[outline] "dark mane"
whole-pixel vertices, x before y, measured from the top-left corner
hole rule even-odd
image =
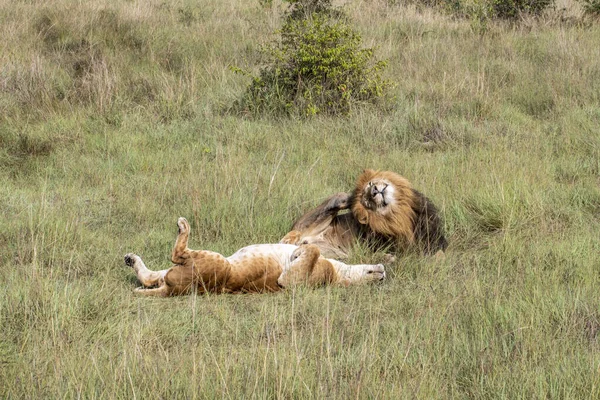
[[[415,241],[422,250],[424,254],[434,254],[440,250],[444,251],[447,248],[448,244],[443,231],[442,222],[437,209],[433,203],[428,198],[418,191],[413,189],[416,201],[414,209],[415,213],[414,229]]]

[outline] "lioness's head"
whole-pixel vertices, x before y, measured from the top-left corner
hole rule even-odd
[[[328,261],[332,264],[334,269],[336,272],[337,283],[346,286],[353,284],[374,283],[383,281],[386,277],[385,268],[383,264],[371,265],[367,264],[355,265],[349,265],[337,260],[329,259]]]

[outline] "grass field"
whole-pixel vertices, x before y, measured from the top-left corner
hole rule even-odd
[[[368,46],[377,47],[377,57],[390,60],[385,77],[397,81],[391,106],[357,108],[350,116],[303,119],[248,119],[225,112],[249,84],[246,77],[234,74],[229,67],[257,68],[256,51],[279,25],[282,3],[251,1],[145,1],[51,2],[1,0],[0,5],[0,259],[0,398],[600,398],[600,24],[580,17],[576,4],[516,23],[490,22],[484,31],[469,21],[393,1],[350,1],[345,6]],[[192,225],[191,246],[230,254],[246,244],[279,241],[299,215],[332,193],[349,190],[363,168],[389,169],[404,175],[440,207],[451,246],[442,260],[409,254],[386,266],[390,277],[383,285],[347,288],[301,289],[269,295],[211,295],[161,299],[137,298],[131,290],[138,284],[122,259],[126,252],[139,253],[151,269],[167,268],[178,216],[186,216]],[[352,261],[376,261],[379,256],[357,250]]]

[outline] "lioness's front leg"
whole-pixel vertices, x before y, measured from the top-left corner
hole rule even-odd
[[[314,268],[320,256],[320,252],[317,246],[313,245],[304,245],[297,248],[292,255],[292,261],[289,268],[282,273],[278,279],[278,284],[284,288],[297,285],[308,283]]]

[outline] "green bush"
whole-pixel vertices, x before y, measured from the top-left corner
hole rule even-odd
[[[486,19],[490,17],[494,18],[512,20],[518,19],[523,14],[536,15],[540,15],[548,8],[554,6],[555,0],[416,0],[419,4],[441,8],[452,14],[464,17],[479,19]],[[599,1],[597,0],[581,0],[584,1]]]
[[[554,6],[554,0],[491,0],[491,6],[493,11],[493,15],[502,19],[517,19],[522,14],[541,15],[543,11],[552,6]]]
[[[585,14],[600,17],[600,0],[580,0],[580,2],[582,6],[585,13]]]
[[[344,13],[339,9],[334,7],[331,0],[283,0],[290,4],[290,6],[284,16],[287,22],[309,19],[315,14],[326,15],[333,18],[345,18]]]
[[[387,63],[374,60],[373,49],[361,49],[361,37],[351,26],[340,10],[332,8],[329,0],[294,0],[286,13],[280,39],[265,49],[266,63],[257,76],[252,76],[252,81],[242,98],[236,102],[235,108],[239,111],[254,115],[268,113],[279,115],[295,114],[308,116],[318,114],[347,114],[355,102],[375,102],[383,97],[390,83],[382,79],[380,73]]]

